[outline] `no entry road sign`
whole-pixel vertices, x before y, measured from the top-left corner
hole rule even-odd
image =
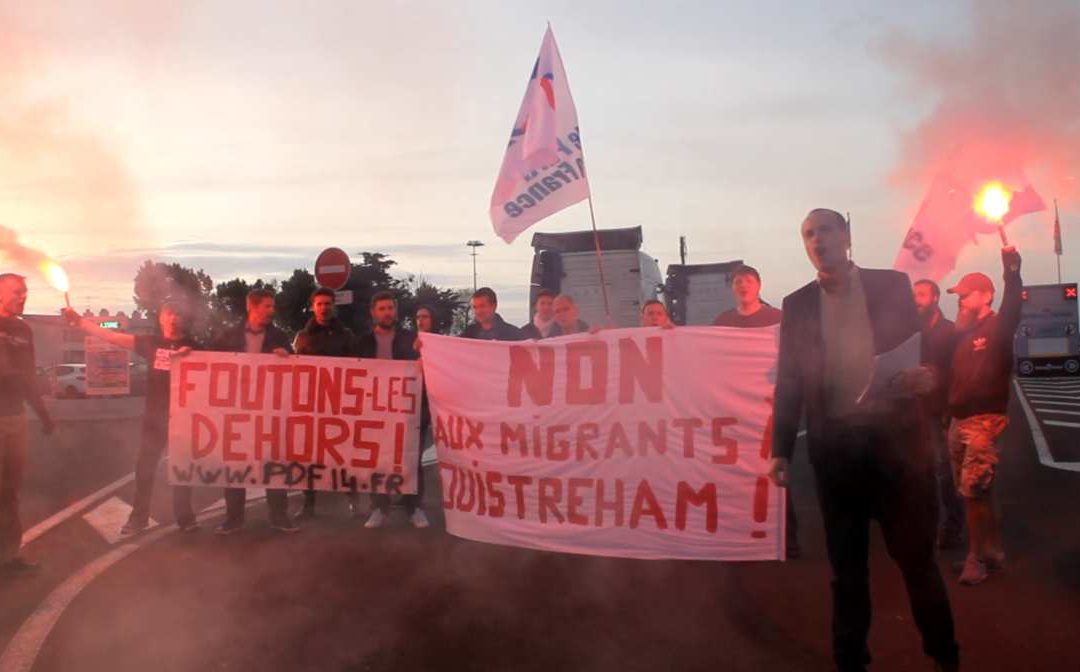
[[[315,279],[319,285],[333,290],[337,290],[344,286],[349,278],[351,270],[351,264],[347,253],[339,248],[332,248],[324,249],[318,256],[315,265]]]

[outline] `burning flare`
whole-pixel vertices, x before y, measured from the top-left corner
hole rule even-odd
[[[68,276],[61,266],[52,260],[44,260],[39,265],[39,269],[49,284],[58,291],[65,293],[69,292],[70,286]]]
[[[973,207],[978,214],[989,220],[1000,224],[1003,218],[1008,214],[1012,197],[1012,193],[1005,188],[1000,182],[992,182],[983,186],[974,201]]]

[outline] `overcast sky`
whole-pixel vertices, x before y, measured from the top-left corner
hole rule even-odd
[[[472,286],[467,240],[481,239],[480,281],[500,291],[505,318],[525,321],[531,233],[508,245],[495,238],[486,214],[496,171],[547,21],[559,42],[579,117],[599,226],[644,226],[645,250],[666,266],[677,261],[678,235],[687,236],[691,264],[744,258],[762,271],[766,298],[775,301],[813,277],[796,230],[805,212],[817,206],[852,212],[856,259],[864,266],[889,267],[927,185],[894,180],[904,139],[935,106],[934,95],[913,93],[906,73],[883,56],[883,45],[898,34],[963,45],[974,13],[968,2],[659,2],[356,2],[271,3],[256,1],[152,3],[112,0],[26,4],[0,0],[6,61],[19,64],[0,83],[0,223],[65,262],[72,276],[72,300],[80,307],[131,309],[131,277],[146,257],[202,267],[214,278],[284,278],[326,246],[388,253],[400,269],[448,286]],[[1049,214],[1018,220],[1011,234],[1025,253],[1027,282],[1054,281]],[[1080,275],[1080,211],[1071,201],[1064,212],[1067,277]],[[588,207],[582,203],[538,224],[533,231],[569,231],[588,227]],[[995,241],[989,238],[960,259],[964,270],[980,269],[999,277]],[[62,298],[35,280],[28,312],[52,312]]]

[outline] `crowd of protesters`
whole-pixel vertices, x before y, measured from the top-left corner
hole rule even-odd
[[[756,328],[780,325],[778,373],[773,402],[773,451],[769,473],[775,483],[786,488],[798,430],[805,425],[832,572],[834,654],[839,670],[863,670],[870,661],[867,639],[871,617],[868,562],[870,521],[878,520],[890,555],[902,571],[925,650],[940,669],[955,669],[959,658],[949,602],[936,560],[935,548],[958,547],[966,521],[969,549],[958,580],[976,586],[1004,566],[1000,521],[993,497],[998,460],[997,442],[1006,425],[1013,335],[1019,323],[1021,294],[1020,257],[1014,248],[1003,248],[1004,290],[1000,312],[990,309],[996,289],[990,277],[972,272],[947,291],[959,298],[956,324],[945,319],[939,307],[940,290],[936,283],[894,271],[859,268],[850,259],[851,234],[847,220],[834,210],[812,210],[800,226],[801,238],[818,277],[784,299],[782,311],[761,301],[761,277],[753,267],[741,266],[729,278],[737,306],[715,317],[715,327]],[[245,320],[209,346],[216,351],[417,360],[423,345],[417,333],[402,327],[395,295],[378,291],[370,301],[371,330],[358,335],[335,316],[334,291],[320,287],[310,296],[310,320],[292,341],[273,325],[275,298],[271,290],[255,289],[247,295]],[[27,432],[23,401],[37,413],[47,434],[54,426],[34,384],[32,333],[20,318],[28,291],[21,275],[0,274],[0,565],[6,573],[30,571],[36,566],[20,556],[19,488],[26,462]],[[141,444],[136,463],[134,507],[121,534],[133,535],[147,529],[154,477],[167,445],[170,360],[200,347],[190,336],[181,305],[166,302],[158,312],[159,334],[136,336],[102,328],[68,309],[64,313],[70,324],[148,359],[150,370]],[[471,296],[472,321],[461,334],[463,338],[508,341],[554,338],[597,331],[581,319],[575,298],[542,288],[535,294],[531,321],[519,329],[499,316],[496,292],[485,286]],[[921,363],[896,375],[883,398],[863,400],[878,355],[900,347],[917,333],[922,335]],[[353,516],[367,516],[365,528],[385,525],[391,503],[389,495],[373,494],[366,515],[356,492],[347,495]],[[297,532],[284,489],[266,492],[271,526],[284,533]],[[244,527],[245,489],[226,489],[226,517],[216,532],[230,535]],[[183,533],[198,529],[189,487],[173,486],[175,522]],[[674,328],[664,303],[651,299],[641,307],[641,326]],[[426,528],[421,472],[419,491],[401,501],[414,527]],[[797,520],[787,491],[787,557],[798,557]],[[433,331],[434,312],[422,305],[411,318],[418,332]],[[316,516],[316,492],[306,491],[299,516]],[[430,418],[425,398],[421,423],[421,443],[428,441]]]

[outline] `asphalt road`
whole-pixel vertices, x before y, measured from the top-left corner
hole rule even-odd
[[[430,470],[427,508],[435,524],[428,530],[412,530],[397,510],[392,528],[372,532],[347,516],[342,496],[320,499],[321,516],[295,535],[274,534],[267,526],[263,506],[254,504],[244,533],[224,538],[212,535],[213,512],[200,533],[181,536],[166,526],[133,542],[108,538],[131,496],[130,483],[108,490],[29,543],[26,552],[45,566],[37,576],[0,582],[0,670],[394,670],[830,670],[828,571],[809,469],[802,458],[796,463],[794,496],[801,522],[804,559],[785,563],[652,562],[553,554],[487,545],[456,539],[443,532],[434,470]],[[1057,424],[1072,416],[1046,412],[1045,400],[1071,404],[1071,389],[1044,390],[1024,382],[1025,401],[1015,401],[1005,439],[999,486],[1005,518],[1008,570],[976,589],[957,586],[951,566],[962,552],[942,555],[967,670],[1080,670],[1080,524],[1076,523],[1080,497],[1080,427]],[[73,412],[55,439],[36,442],[25,499],[29,527],[129,474],[137,433],[137,420],[85,421]],[[871,638],[876,670],[926,669],[900,577],[876,534],[871,548],[875,619]],[[154,519],[171,522],[167,492],[162,487],[154,498]],[[221,493],[200,490],[195,507],[214,507]]]

